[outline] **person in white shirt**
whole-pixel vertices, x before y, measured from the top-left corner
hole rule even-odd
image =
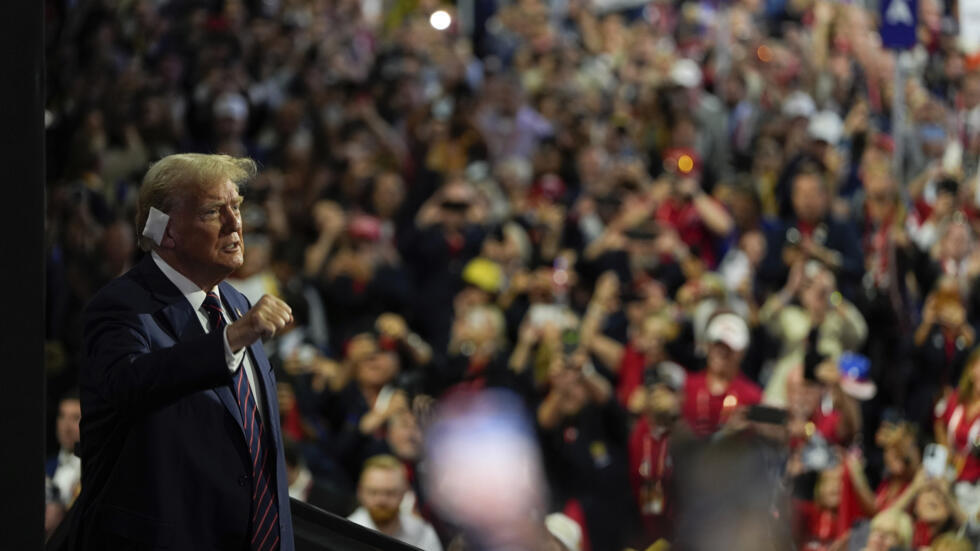
[[[75,455],[75,447],[79,440],[79,426],[81,415],[81,406],[77,390],[68,393],[60,400],[56,425],[56,434],[59,445],[58,455],[49,458],[46,468],[46,473],[57,492],[57,498],[66,508],[70,506],[76,495],[81,479],[81,459]]]
[[[404,465],[392,455],[378,455],[368,459],[364,464],[358,486],[357,496],[360,506],[347,518],[351,521],[427,551],[442,551],[442,546],[432,526],[427,522],[413,513],[402,511],[400,505],[408,489],[408,482]]]

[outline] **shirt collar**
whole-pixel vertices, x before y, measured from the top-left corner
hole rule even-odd
[[[63,449],[59,451],[58,458],[59,464],[73,463],[81,460],[72,453]]]
[[[153,260],[163,273],[177,288],[190,304],[195,311],[200,310],[207,296],[206,292],[202,290],[195,284],[185,276],[171,266],[154,251],[151,254]],[[218,297],[220,302],[220,294],[219,287],[215,286],[212,290]]]

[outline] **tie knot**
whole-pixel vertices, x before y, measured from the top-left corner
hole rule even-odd
[[[220,312],[221,308],[220,304],[220,300],[217,293],[213,292],[208,292],[205,300],[203,304],[206,308],[214,309]]]
[[[212,330],[221,328],[224,324],[224,318],[222,313],[222,309],[218,295],[214,292],[208,292],[203,305],[208,316],[210,328]]]

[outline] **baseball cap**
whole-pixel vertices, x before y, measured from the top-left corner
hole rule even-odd
[[[844,352],[837,361],[841,375],[840,385],[843,391],[849,395],[859,400],[868,400],[874,397],[877,391],[876,384],[870,379],[870,359],[864,356],[849,352]]]
[[[795,91],[786,97],[782,105],[782,114],[787,117],[794,118],[799,117],[808,118],[816,111],[816,107],[814,101],[806,92],[800,91]]]
[[[811,138],[825,142],[831,145],[837,145],[843,135],[843,123],[838,115],[832,111],[824,110],[816,113],[811,116],[807,129],[808,134]]]
[[[742,318],[735,314],[729,313],[723,313],[714,317],[709,324],[706,331],[706,338],[709,343],[722,342],[730,348],[736,351],[744,350],[749,344],[749,333],[747,325]]]
[[[462,278],[465,283],[472,285],[488,293],[495,293],[499,291],[502,284],[503,274],[501,267],[496,263],[486,258],[480,257],[476,257],[465,265],[462,275]]]
[[[690,59],[683,58],[676,61],[670,69],[670,78],[675,84],[684,88],[694,88],[700,85],[702,80],[702,73],[700,68],[697,63]]]
[[[675,362],[666,361],[647,368],[644,372],[644,383],[646,386],[665,385],[673,392],[677,392],[684,388],[686,377],[686,373],[682,367]]]

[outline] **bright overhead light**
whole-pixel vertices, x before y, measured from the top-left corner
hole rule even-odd
[[[430,23],[433,28],[440,31],[445,30],[451,25],[452,19],[448,12],[442,10],[437,10],[430,17]]]

